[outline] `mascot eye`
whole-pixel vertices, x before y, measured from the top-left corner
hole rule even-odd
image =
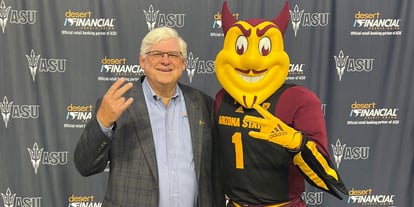
[[[259,43],[259,51],[262,56],[266,56],[270,53],[271,49],[271,42],[269,38],[267,37],[265,37],[261,39]]]
[[[245,53],[247,49],[248,41],[247,43],[247,38],[244,36],[239,36],[236,41],[236,50],[237,54],[241,55]]]

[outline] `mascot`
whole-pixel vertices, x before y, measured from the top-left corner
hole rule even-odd
[[[232,16],[225,1],[222,10],[222,26],[225,36],[222,50],[216,55],[216,74],[219,82],[223,88],[216,95],[214,110],[218,163],[222,179],[221,183],[223,192],[227,199],[227,206],[259,206],[263,207],[290,206],[300,207],[306,206],[300,195],[305,191],[305,180],[311,184],[341,199],[341,193],[347,194],[347,190],[337,172],[328,154],[326,127],[320,101],[314,93],[302,86],[285,83],[288,73],[290,62],[288,54],[284,50],[284,44],[283,37],[289,21],[289,6],[287,1],[278,17],[270,21],[262,19],[238,20]]]

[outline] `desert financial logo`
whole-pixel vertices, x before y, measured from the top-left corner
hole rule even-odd
[[[380,18],[381,14],[380,12],[374,12],[366,13],[359,11],[354,15],[355,19],[353,23],[353,28],[358,29],[350,32],[350,35],[363,36],[389,36],[402,35],[402,31],[400,30],[401,24],[401,19],[397,18],[394,19],[390,18]]]
[[[337,56],[334,56],[335,64],[335,68],[340,82],[345,72],[370,72],[373,70],[374,64],[374,59],[370,58],[352,58],[348,55],[344,55],[344,53],[341,49],[339,53]]]
[[[290,10],[290,16],[292,27],[294,31],[294,34],[296,37],[300,26],[305,27],[324,27],[328,25],[329,23],[329,17],[330,13],[307,13],[303,11],[305,10],[300,10],[298,5],[296,3],[293,10]]]
[[[101,207],[102,205],[102,203],[100,202],[96,202],[94,197],[93,195],[87,196],[77,196],[73,195],[68,198],[69,203],[68,203],[67,207]]]
[[[379,194],[373,194],[372,189],[356,189],[352,188],[349,192],[348,203],[351,204],[358,204],[358,206],[387,206],[391,207],[391,206],[395,207],[395,195]]]
[[[46,72],[53,73],[57,72],[62,73],[66,71],[66,64],[67,60],[65,59],[51,58],[43,58],[39,55],[36,54],[33,49],[32,49],[30,53],[25,55],[28,63],[28,68],[30,72],[31,78],[32,76],[32,81],[35,82],[35,80],[37,72]]]
[[[67,106],[66,121],[68,122],[64,123],[64,128],[84,128],[87,121],[89,121],[92,117],[93,107],[90,103],[90,105],[75,105],[71,104]]]
[[[3,0],[0,3],[0,25],[2,33],[3,33],[4,35],[7,24],[18,24],[22,25],[29,24],[35,24],[37,21],[37,10],[17,10],[11,9],[11,6],[7,6],[4,2]]]
[[[198,57],[193,55],[192,51],[191,53],[190,51],[189,54],[187,56],[187,63],[186,68],[187,74],[189,78],[189,82],[191,83],[193,79],[195,73],[200,74],[213,74],[215,71],[215,64],[213,60],[202,60]]]
[[[217,12],[213,17],[213,21],[212,28],[217,30],[221,30],[222,26],[222,16],[220,12]],[[217,32],[210,32],[210,37],[220,37],[224,36],[224,33],[221,31]],[[239,15],[238,13],[237,13],[233,13],[234,19],[235,17],[238,21]]]
[[[120,76],[128,78],[127,79],[127,81],[135,81],[139,79],[144,73],[143,69],[139,65],[135,64],[129,64],[127,63],[127,59],[125,57],[121,58],[107,57],[105,57],[101,59],[101,66],[99,70],[102,75],[103,76],[98,76],[98,80],[101,81],[116,81]]]
[[[369,156],[370,147],[361,147],[363,146],[355,147],[347,147],[346,144],[342,144],[340,140],[338,139],[335,144],[331,144],[332,149],[334,158],[335,159],[336,167],[339,169],[342,160],[366,160],[370,157]]]
[[[45,151],[44,150],[43,148],[39,148],[38,144],[35,142],[32,148],[27,148],[28,152],[29,153],[31,162],[34,169],[35,174],[39,173],[38,172],[38,168],[39,168],[41,164],[44,165],[54,166],[59,165],[65,165],[67,164],[68,156],[68,151],[53,151],[49,152]]]
[[[4,123],[6,128],[8,127],[8,122],[9,124],[10,119],[29,119],[29,118],[33,119],[37,119],[39,116],[39,110],[40,106],[38,105],[19,105],[13,104],[13,101],[9,101],[7,97],[5,95],[3,99],[3,100],[0,104],[0,110],[2,117]]]
[[[398,125],[399,123],[398,114],[399,108],[382,108],[378,107],[376,102],[359,102],[355,101],[355,102],[351,104],[349,116],[350,120],[347,121],[347,125],[388,125],[393,124]]]
[[[150,31],[154,29],[155,28],[164,26],[167,27],[178,27],[180,28],[184,26],[185,21],[184,16],[185,18],[185,14],[174,14],[170,13],[168,14],[162,13],[161,14],[159,10],[155,10],[152,4],[151,4],[148,9],[149,10],[143,10],[145,17],[146,22],[148,31]]]
[[[117,35],[117,31],[115,31],[115,23],[116,19],[112,18],[93,18],[93,13],[90,11],[73,11],[69,9],[65,12],[64,16],[65,16],[63,25],[65,29],[61,31],[61,35],[72,35],[95,36],[113,36]]]
[[[301,63],[303,64],[290,64],[289,70],[288,73],[288,77],[285,79],[288,80],[302,81],[306,80],[306,77],[304,71],[305,64]]]
[[[17,195],[10,190],[10,188],[7,188],[6,193],[1,193],[1,195],[3,199],[3,206],[6,207],[41,207],[41,201],[42,197],[24,197]]]

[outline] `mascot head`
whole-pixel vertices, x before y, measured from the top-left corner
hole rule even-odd
[[[220,84],[238,103],[247,108],[252,108],[254,104],[260,104],[268,98],[281,87],[287,78],[290,61],[288,55],[284,50],[283,35],[288,25],[289,17],[289,6],[287,1],[279,16],[270,21],[261,19],[241,20],[237,20],[228,9],[227,2],[225,1],[222,8],[222,26],[225,36],[222,50],[217,54],[215,62],[216,68],[216,75]]]

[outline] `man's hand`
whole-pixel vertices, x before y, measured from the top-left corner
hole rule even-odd
[[[302,136],[301,132],[297,131],[293,128],[289,126],[262,107],[257,104],[252,107],[261,114],[265,118],[261,118],[247,115],[243,118],[247,121],[255,123],[260,125],[260,132],[254,131],[250,131],[249,135],[254,138],[266,140],[277,144],[290,150],[295,150],[299,149],[302,143]]]
[[[124,78],[120,78],[110,87],[103,97],[102,101],[97,113],[97,118],[100,123],[105,127],[110,127],[122,114],[132,103],[133,99],[132,97],[128,98],[122,97],[128,90],[132,88],[133,84],[130,82],[124,84],[125,80]]]

